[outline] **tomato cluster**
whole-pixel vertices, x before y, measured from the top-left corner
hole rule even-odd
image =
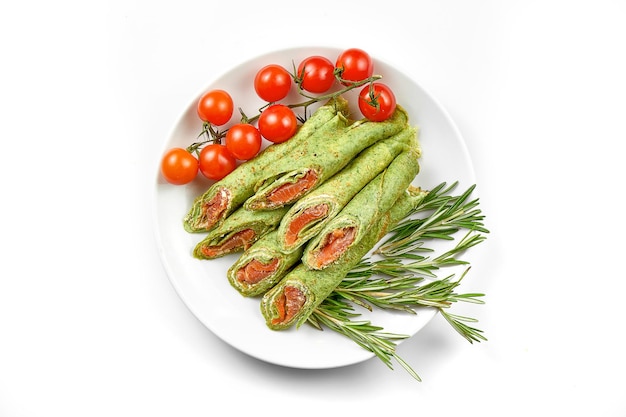
[[[163,157],[161,163],[161,173],[168,183],[179,185],[190,183],[199,173],[212,180],[220,180],[237,167],[238,162],[253,159],[261,149],[263,138],[272,143],[282,143],[291,138],[298,130],[298,119],[293,109],[307,105],[314,101],[324,100],[354,88],[362,87],[358,97],[358,107],[365,118],[376,122],[386,120],[395,111],[396,101],[393,91],[385,84],[375,81],[373,61],[368,53],[358,48],[351,48],[340,53],[334,63],[326,57],[314,54],[302,60],[293,74],[279,64],[269,64],[258,70],[253,81],[254,92],[266,103],[255,117],[249,118],[242,114],[241,120],[220,132],[219,128],[228,124],[233,117],[234,103],[229,93],[220,89],[210,90],[200,97],[197,104],[197,115],[203,123],[203,133],[208,139],[193,144],[186,149],[178,148],[170,149]],[[295,104],[279,103],[286,98],[295,84],[300,94],[308,98],[306,102]],[[341,87],[338,91],[330,92],[336,84]]]

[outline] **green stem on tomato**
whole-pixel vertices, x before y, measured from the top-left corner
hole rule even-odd
[[[317,102],[324,100],[329,100],[337,97],[340,95],[353,89],[364,85],[368,83],[372,83],[377,80],[381,79],[383,77],[380,75],[373,75],[363,80],[354,82],[353,81],[345,80],[336,75],[337,81],[346,86],[345,87],[335,92],[329,93],[323,95],[317,96],[311,96],[304,93],[302,88],[300,86],[299,91],[300,95],[302,95],[310,100],[290,105],[287,106],[291,108],[302,107],[306,107]],[[349,85],[345,85],[346,83]]]
[[[208,122],[203,122],[201,133],[198,134],[198,138],[205,136],[207,139],[192,143],[192,144],[185,149],[191,153],[198,153],[201,147],[208,143],[221,143],[221,139],[226,135],[227,130],[221,131],[215,130],[213,126]]]

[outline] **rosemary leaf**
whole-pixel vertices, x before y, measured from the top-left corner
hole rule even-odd
[[[439,310],[442,315],[453,328],[467,340],[471,343],[483,341],[487,341],[486,337],[481,333],[484,333],[480,330],[463,323],[472,322],[478,322],[475,319],[467,317],[452,314],[442,309]]]

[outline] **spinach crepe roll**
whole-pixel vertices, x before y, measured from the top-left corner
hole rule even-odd
[[[322,140],[309,140],[301,146],[293,150],[289,157],[276,162],[254,195],[244,203],[245,207],[252,210],[267,210],[293,203],[337,173],[362,151],[380,140],[387,138],[399,132],[408,126],[408,114],[398,105],[396,110],[390,118],[381,122],[375,122],[364,119],[351,123],[343,132],[325,138],[315,137]]]
[[[248,248],[263,236],[277,228],[280,221],[289,207],[280,208],[272,211],[256,212],[240,207],[223,221],[220,226],[208,233],[205,238],[198,243],[194,249],[193,256],[199,259],[214,259],[235,252],[242,251]]]
[[[389,138],[378,142],[364,150],[343,169],[310,193],[298,200],[285,215],[280,224],[277,231],[278,244],[283,251],[291,251],[303,245],[320,231],[329,220],[335,217],[348,202],[366,185],[388,166],[399,153],[406,151],[415,144],[417,129],[407,127]]]
[[[312,269],[323,269],[334,263],[343,262],[342,258],[350,247],[356,244],[366,235],[369,228],[374,223],[393,206],[395,202],[411,183],[419,172],[419,166],[418,159],[420,155],[419,147],[415,144],[410,150],[399,153],[384,171],[379,174],[356,194],[333,219],[329,220],[320,232],[307,243],[302,259],[303,264]]]
[[[270,145],[254,158],[241,164],[227,176],[216,182],[200,196],[196,197],[189,211],[183,219],[183,226],[187,232],[206,232],[215,228],[230,214],[242,205],[244,201],[253,195],[258,187],[258,183],[266,177],[268,169],[295,149],[316,136],[325,137],[340,129],[344,129],[348,112],[348,103],[343,97],[337,97],[319,108],[302,124],[294,136],[286,142]]]
[[[248,297],[261,295],[268,290],[284,276],[293,266],[299,262],[302,254],[302,249],[297,249],[290,252],[285,252],[280,249],[277,239],[277,232],[274,230],[264,236],[253,244],[249,249],[245,250],[241,256],[231,267],[227,273],[227,277],[231,285],[236,289],[244,296]]]
[[[409,187],[398,199],[391,209],[377,220],[358,243],[348,248],[341,262],[333,264],[322,270],[311,269],[300,263],[263,295],[260,305],[261,311],[268,327],[273,330],[284,330],[294,325],[298,327],[307,320],[310,315],[335,289],[346,276],[392,227],[408,215],[421,203],[427,192]]]

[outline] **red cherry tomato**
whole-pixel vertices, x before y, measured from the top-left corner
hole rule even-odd
[[[343,85],[348,85],[354,82],[365,80],[373,75],[373,61],[368,53],[358,48],[352,48],[344,51],[340,54],[336,61],[336,68],[339,70]]]
[[[220,180],[233,171],[236,167],[236,159],[224,145],[214,143],[205,146],[200,152],[199,159],[199,168],[201,173],[206,177],[213,180]]]
[[[234,104],[231,96],[225,90],[212,90],[203,95],[198,102],[197,111],[199,118],[214,125],[219,126],[226,124],[230,119],[233,113]]]
[[[358,105],[361,112],[366,118],[372,121],[382,121],[387,119],[392,115],[396,108],[396,99],[394,93],[386,84],[380,83],[372,83],[364,87],[360,92],[358,101]]]
[[[329,90],[332,86],[335,80],[334,70],[335,68],[332,62],[328,59],[322,56],[311,56],[304,59],[299,65],[297,71],[297,76],[300,80],[300,86],[305,90],[312,93],[323,93]]]
[[[172,148],[165,153],[161,161],[161,172],[166,181],[172,184],[181,185],[189,183],[197,176],[199,163],[197,159],[189,152],[185,149],[181,148]]]
[[[258,96],[262,99],[268,102],[276,102],[286,97],[290,90],[292,82],[291,74],[283,67],[279,65],[271,64],[260,69],[257,73],[254,80],[254,88]]]
[[[258,120],[258,127],[261,135],[269,141],[276,143],[281,143],[291,138],[295,133],[297,129],[297,119],[294,112],[287,106],[280,104],[274,104],[266,108],[261,114]]]
[[[227,148],[236,159],[243,160],[248,160],[256,156],[260,149],[262,144],[262,139],[260,131],[254,126],[247,123],[241,123],[231,126],[225,137],[225,145]]]

